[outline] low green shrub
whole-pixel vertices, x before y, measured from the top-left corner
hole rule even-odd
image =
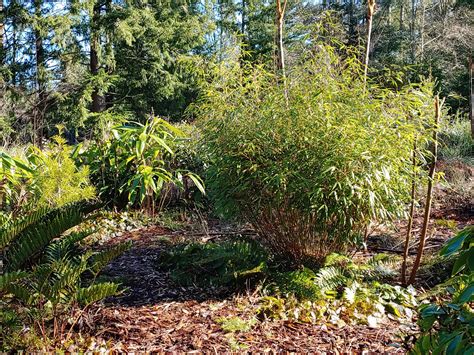
[[[267,286],[272,292],[282,295],[291,295],[301,300],[316,300],[330,297],[339,298],[343,296],[342,290],[355,282],[362,284],[367,283],[385,281],[392,279],[397,275],[397,258],[389,256],[385,254],[377,254],[363,264],[355,262],[348,257],[338,254],[331,254],[326,257],[324,265],[317,272],[305,267],[297,270],[284,272],[274,271],[271,278],[274,282]]]
[[[43,151],[33,146],[27,147],[22,154],[10,155],[5,152],[0,152],[0,212],[14,216],[36,209],[46,207],[54,208],[85,199],[93,199],[96,191],[89,181],[89,170],[87,166],[77,167],[71,156],[73,152],[73,148],[67,145],[64,139],[60,136],[55,136],[50,144]]]
[[[310,259],[321,261],[332,252],[342,252],[361,241],[370,220],[386,221],[403,216],[408,203],[412,176],[412,148],[416,142],[421,153],[430,139],[429,128],[434,118],[432,84],[428,83],[407,87],[394,92],[364,82],[361,73],[362,67],[355,58],[341,59],[332,48],[321,46],[305,64],[289,73],[287,80],[288,103],[282,86],[272,74],[259,67],[241,69],[227,66],[202,99],[199,111],[201,117],[203,153],[208,165],[206,180],[209,195],[217,209],[224,216],[242,218],[251,223],[258,232],[262,242],[275,252],[298,264]],[[422,167],[426,155],[416,157]],[[418,176],[423,176],[423,169],[419,168]]]
[[[397,319],[411,319],[413,310],[417,305],[414,288],[405,289],[399,286],[393,286],[382,282],[397,276],[398,261],[393,257],[382,254],[377,255],[363,263],[356,263],[346,256],[335,254],[327,256],[325,266],[316,271],[306,268],[289,271],[281,271],[281,265],[274,259],[269,260],[264,250],[253,241],[237,240],[204,243],[194,243],[177,246],[161,258],[161,266],[170,271],[171,278],[179,284],[188,285],[194,284],[202,286],[223,286],[234,288],[252,281],[259,281],[258,286],[261,292],[256,311],[257,318],[288,319],[305,322],[313,322],[323,319],[336,325],[363,323],[375,326],[384,321],[388,315]],[[237,318],[225,322],[225,326],[231,328],[246,327],[246,323]]]
[[[89,168],[86,166],[77,167],[71,156],[74,149],[66,144],[66,140],[59,136],[54,136],[53,141],[45,151],[36,150],[30,157],[36,162],[34,168],[36,171],[35,182],[40,192],[38,200],[34,202],[35,208],[48,207],[58,207],[78,201],[92,199],[95,197],[95,188],[90,184],[89,177]]]
[[[315,272],[308,268],[304,267],[300,270],[291,271],[289,272],[279,273],[274,276],[276,292],[286,295],[293,295],[299,299],[306,300],[313,300],[320,297],[320,289],[316,283],[316,278],[317,276]]]
[[[205,285],[228,286],[237,286],[241,285],[246,281],[252,278],[261,278],[265,273],[267,265],[268,256],[264,249],[255,242],[250,240],[234,240],[211,243],[194,243],[175,246],[170,252],[162,256],[160,262],[161,267],[169,269],[173,280],[178,283],[188,285],[192,284]]]
[[[394,286],[382,282],[397,276],[397,260],[385,254],[376,255],[363,263],[356,263],[348,257],[338,254],[331,254],[326,259],[324,267],[316,271],[306,268],[285,272],[274,272],[268,276],[269,281],[264,288],[264,295],[261,299],[257,314],[259,318],[281,319],[308,322],[314,322],[324,320],[337,326],[362,323],[375,328],[389,316],[401,320],[411,320],[413,310],[417,305],[414,288],[406,289],[399,286]]]
[[[182,131],[160,118],[154,118],[143,124],[132,122],[112,128],[110,136],[104,138],[100,141],[92,141],[84,147],[77,149],[77,158],[80,164],[89,166],[91,170],[91,178],[98,190],[100,199],[116,207],[123,207],[128,206],[141,208],[151,214],[162,209],[166,196],[162,195],[163,187],[167,184],[172,184],[180,189],[184,188],[184,177],[188,177],[203,194],[204,190],[202,180],[197,176],[189,171],[176,168],[172,165],[174,153],[173,146],[181,139],[185,139]]]
[[[11,335],[2,345],[2,351],[19,345],[15,335],[15,328],[20,324],[31,329],[27,337],[41,336],[43,346],[49,346],[48,341],[59,341],[69,338],[74,327],[82,314],[81,309],[104,298],[118,293],[119,285],[111,282],[97,282],[96,278],[102,269],[112,260],[130,247],[129,243],[121,244],[100,252],[82,250],[78,243],[94,231],[75,232],[70,230],[84,220],[87,213],[91,212],[96,207],[80,202],[53,209],[41,209],[0,226],[0,248],[3,252],[2,273],[0,277],[1,313],[9,316],[13,310],[16,316],[3,319],[0,327],[6,327]]]
[[[446,122],[440,134],[440,141],[439,154],[441,159],[449,161],[460,161],[474,166],[474,141],[471,132],[470,122],[466,119],[457,118],[451,122]]]
[[[289,320],[312,323],[323,320],[336,326],[343,326],[347,324],[366,324],[374,328],[385,321],[388,316],[395,319],[411,321],[413,310],[417,304],[414,289],[407,290],[399,286],[394,286],[377,282],[365,283],[353,281],[334,289],[327,289],[324,293],[317,291],[318,296],[313,295],[309,298],[301,298],[291,293],[284,296],[280,294],[267,295],[261,298],[259,307],[256,312],[259,319],[263,318]]]
[[[470,354],[474,352],[474,312],[472,306],[474,299],[474,226],[469,226],[449,241],[441,251],[441,255],[448,258],[455,256],[455,260],[451,278],[438,287],[446,288],[445,296],[440,298],[434,303],[423,304],[420,308],[419,323],[421,333],[411,351],[414,354],[424,354],[428,353],[439,354]]]

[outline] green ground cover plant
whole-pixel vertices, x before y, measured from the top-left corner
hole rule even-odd
[[[234,240],[232,241],[225,241],[218,243],[199,243],[183,244],[176,246],[169,252],[161,256],[159,266],[170,270],[172,280],[180,284],[188,285],[192,284],[224,286],[237,286],[242,285],[251,278],[260,279],[265,273],[269,256],[267,252],[257,243],[251,240]]]
[[[346,256],[331,253],[327,258],[323,267],[315,270],[304,268],[299,270],[275,273],[264,290],[264,295],[260,301],[260,306],[256,313],[260,319],[279,319],[306,322],[314,322],[321,321],[330,323],[336,326],[343,326],[347,324],[365,324],[371,327],[376,327],[390,317],[399,321],[410,320],[417,305],[416,292],[413,288],[406,289],[396,285],[392,285],[394,276],[397,275],[397,261],[384,254],[379,254],[362,263],[356,263]]]
[[[474,312],[471,305],[474,300],[474,226],[469,226],[460,232],[445,245],[439,254],[445,258],[455,258],[451,277],[443,283],[437,286],[438,293],[435,302],[423,304],[420,308],[420,318],[418,322],[421,329],[421,333],[411,351],[414,354],[424,354],[428,353],[439,354],[470,354],[474,352]]]
[[[271,258],[255,241],[238,240],[210,242],[202,244],[194,243],[175,246],[168,255],[162,258],[160,266],[170,271],[171,279],[179,285],[191,285],[196,284],[202,287],[215,286],[226,287],[232,290],[242,290],[241,285],[256,287],[258,298],[257,306],[253,311],[257,319],[279,319],[303,322],[315,322],[323,320],[338,326],[349,324],[366,324],[375,327],[389,317],[400,320],[411,319],[417,306],[416,291],[411,287],[407,289],[389,284],[397,275],[399,259],[383,254],[379,254],[364,262],[357,263],[347,256],[336,254],[329,255],[322,268],[314,269],[304,267],[291,271],[286,270],[287,264]]]
[[[69,340],[77,323],[86,307],[109,296],[116,295],[119,291],[119,285],[112,282],[100,282],[95,279],[106,265],[129,248],[131,243],[124,243],[99,252],[93,252],[80,246],[80,242],[89,236],[94,230],[76,232],[70,230],[86,219],[86,215],[98,207],[83,201],[52,209],[44,208],[3,224],[0,228],[0,249],[3,253],[0,281],[0,312],[2,316],[0,323],[4,338],[1,347],[1,351],[18,350],[28,345],[40,348],[54,346],[60,342]],[[21,330],[28,329],[26,333],[19,335]]]

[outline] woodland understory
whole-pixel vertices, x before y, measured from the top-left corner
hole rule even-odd
[[[242,284],[237,288],[218,285],[179,285],[170,276],[170,272],[159,267],[161,255],[180,243],[210,243],[255,236],[255,232],[247,225],[231,224],[211,218],[205,219],[190,212],[186,213],[175,211],[161,223],[138,227],[136,219],[124,224],[134,226],[123,229],[116,226],[111,229],[112,237],[96,241],[98,247],[132,240],[132,248],[109,265],[104,271],[104,277],[120,281],[126,288],[125,292],[89,309],[80,324],[75,342],[62,344],[67,351],[75,352],[83,348],[91,351],[214,352],[314,352],[341,353],[369,351],[379,353],[405,353],[414,336],[419,333],[415,312],[410,319],[387,318],[375,326],[364,324],[341,324],[336,320],[303,321],[296,319],[254,319],[261,305],[261,289],[255,284]],[[435,204],[430,222],[430,230],[426,248],[427,261],[415,283],[418,294],[428,291],[448,270],[447,266],[432,261],[444,243],[452,237],[454,232],[472,224],[474,213],[472,201],[442,185],[435,189]],[[393,225],[377,227],[369,236],[367,250],[359,250],[352,257],[363,263],[378,253],[398,256],[403,253],[402,247],[406,231],[406,221],[399,221]],[[468,165],[456,164],[454,172],[463,176],[465,186],[473,191],[474,185],[474,169]],[[415,233],[422,228],[423,218],[419,210],[413,226]],[[391,266],[398,272],[389,282],[395,284],[400,282],[398,275],[400,262]],[[236,328],[225,328],[226,321],[238,320]],[[195,273],[198,278],[200,270],[196,268]],[[412,251],[410,259],[415,258]]]
[[[456,355],[474,354],[474,2],[470,0],[32,0],[0,0],[0,352],[117,353],[392,353]]]

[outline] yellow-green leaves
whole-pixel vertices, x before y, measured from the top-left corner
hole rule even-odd
[[[112,136],[107,140],[91,146],[80,157],[84,164],[91,166],[93,178],[99,184],[102,198],[116,204],[126,199],[129,206],[142,208],[153,214],[156,206],[161,206],[163,188],[168,184],[174,185],[180,189],[184,187],[183,179],[188,176],[200,191],[204,194],[204,185],[201,179],[196,175],[187,170],[176,168],[173,162],[174,156],[174,147],[180,139],[185,136],[181,130],[160,118],[154,117],[143,124],[134,122],[129,122],[124,125],[116,127],[112,130]]]
[[[428,82],[394,91],[383,89],[369,82],[365,89],[364,80],[356,74],[361,72],[361,65],[355,58],[341,59],[333,48],[322,46],[310,59],[288,73],[288,104],[273,75],[262,68],[224,68],[200,106],[201,125],[203,129],[202,146],[209,163],[209,177],[206,181],[215,204],[221,213],[246,218],[258,229],[262,238],[278,253],[285,254],[292,259],[324,257],[326,253],[341,250],[360,241],[367,225],[373,220],[386,220],[402,216],[409,198],[413,139],[418,139],[419,155],[416,160],[420,169],[419,177],[424,178],[423,166],[431,136],[429,130],[432,118],[432,83]]]
[[[93,199],[96,191],[89,181],[89,167],[77,167],[72,157],[78,154],[77,150],[73,150],[61,137],[55,136],[50,144],[43,150],[31,146],[27,147],[22,155],[12,156],[5,153],[0,153],[0,173],[4,181],[0,185],[0,210],[16,213],[25,212],[30,206],[35,209],[45,207],[59,207],[63,205],[84,199]]]

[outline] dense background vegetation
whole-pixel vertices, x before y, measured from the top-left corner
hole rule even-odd
[[[85,350],[83,333],[87,311],[104,298],[111,302],[134,286],[134,277],[107,277],[106,267],[116,258],[134,255],[131,240],[154,244],[161,233],[161,247],[149,268],[166,274],[166,282],[177,287],[200,287],[209,292],[253,290],[248,322],[237,318],[215,320],[225,332],[249,331],[258,322],[281,320],[299,323],[325,322],[339,328],[361,324],[373,329],[387,321],[413,322],[417,310],[419,325],[404,344],[414,352],[472,353],[474,285],[472,207],[474,195],[474,122],[472,116],[472,52],[474,36],[474,7],[468,0],[299,1],[231,0],[130,1],[90,0],[41,1],[2,0],[0,24],[0,314],[1,350],[64,349],[77,342],[77,350]],[[168,229],[193,229],[198,223],[202,239],[169,240]],[[426,243],[436,233],[435,225],[449,230],[450,242],[444,237],[426,257]],[[403,235],[393,248],[384,248],[384,233],[399,233],[402,224]],[[432,206],[460,219],[432,219]],[[147,227],[136,235],[129,230],[150,225],[153,238],[146,240]],[[209,232],[211,223],[218,224],[217,231]]]
[[[3,143],[36,141],[39,145],[41,138],[56,134],[55,125],[64,124],[70,142],[90,137],[95,128],[111,117],[103,112],[114,112],[113,117],[129,117],[142,122],[150,114],[166,116],[174,120],[182,120],[187,107],[199,96],[211,70],[216,65],[230,60],[273,66],[274,42],[274,6],[272,2],[259,0],[225,1],[125,1],[99,0],[62,2],[2,0],[0,63],[1,73],[0,130]],[[473,45],[473,4],[468,1],[430,1],[384,0],[376,4],[369,55],[370,75],[384,86],[395,87],[420,80],[420,75],[433,76],[451,111],[467,112],[469,105],[469,59]],[[319,42],[334,43],[364,47],[366,42],[367,13],[365,3],[358,1],[301,1],[289,0],[284,16],[283,41],[287,70],[300,63],[305,53],[314,51]],[[400,68],[406,68],[403,75],[398,74]]]

